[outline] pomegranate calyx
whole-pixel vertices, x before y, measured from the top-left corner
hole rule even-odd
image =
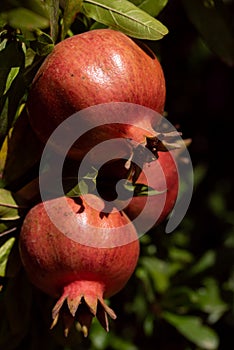
[[[102,297],[103,291],[102,292],[103,287],[96,282],[88,281],[78,281],[72,283],[64,288],[64,292],[55,305],[52,311],[52,317],[53,321],[51,327],[51,329],[57,324],[60,314],[63,320],[64,326],[64,333],[67,338],[70,329],[74,321],[77,321],[76,324],[77,329],[83,333],[84,337],[87,337],[94,316],[96,316],[103,328],[108,332],[109,328],[108,315],[113,319],[117,318],[114,311],[106,304]]]

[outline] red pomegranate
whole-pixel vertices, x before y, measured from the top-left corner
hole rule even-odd
[[[178,196],[179,184],[178,172],[175,160],[173,156],[173,152],[158,152],[159,158],[151,163],[146,163],[143,167],[142,171],[136,183],[150,185],[153,190],[157,190],[159,193],[148,197],[146,196],[139,196],[133,197],[131,201],[124,211],[132,221],[133,220],[140,215],[145,206],[146,200],[149,200],[149,208],[146,212],[145,210],[142,219],[148,221],[155,217],[155,225],[164,221],[171,212]]]
[[[141,219],[142,223],[149,223],[154,222],[153,226],[162,222],[171,212],[178,196],[179,182],[178,172],[176,162],[176,154],[177,150],[174,151],[158,152],[158,159],[143,165],[141,172],[135,184],[141,184],[149,186],[149,190],[155,190],[159,193],[140,196],[134,196],[129,203],[123,210],[132,221],[142,214]],[[117,198],[117,192],[115,191],[116,183],[121,179],[128,178],[128,171],[125,167],[126,160],[121,159],[104,164],[100,170],[97,181],[97,187],[101,196],[107,200],[113,200]],[[122,206],[121,199],[118,198],[118,203]],[[148,202],[146,211],[144,209],[147,201]]]
[[[111,102],[126,102],[147,107],[162,114],[164,109],[166,88],[163,70],[155,54],[146,46],[131,39],[121,32],[109,29],[97,29],[70,37],[57,44],[50,55],[46,58],[35,77],[28,96],[27,107],[30,123],[38,136],[43,142],[47,141],[52,132],[65,120],[74,113],[88,107]],[[150,119],[146,122],[143,115],[137,116],[134,110],[133,123],[137,125],[135,129],[126,124],[109,127],[105,126],[85,136],[69,153],[74,159],[81,160],[85,152],[93,147],[93,145],[106,139],[112,139],[116,137],[134,138],[138,142],[143,142],[146,136],[153,136],[153,131]],[[94,120],[100,119],[105,123],[105,116],[95,113]],[[143,129],[136,131],[138,126]],[[92,127],[92,120],[89,125]]]
[[[93,317],[97,317],[103,327],[108,331],[108,320],[107,315],[114,319],[116,318],[114,311],[105,303],[104,298],[108,298],[122,289],[134,271],[139,255],[139,241],[134,227],[125,214],[114,209],[108,213],[104,213],[103,202],[100,198],[90,194],[74,199],[62,197],[49,200],[38,204],[29,211],[24,220],[20,234],[19,245],[20,253],[23,265],[31,282],[44,292],[54,297],[59,298],[52,312],[53,321],[52,327],[56,324],[60,313],[62,315],[65,327],[65,334],[67,334],[71,325],[75,320],[86,337]]]

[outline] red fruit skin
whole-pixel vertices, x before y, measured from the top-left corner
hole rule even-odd
[[[87,222],[94,227],[93,241],[86,242],[95,245],[100,240],[106,244],[121,244],[119,236],[110,234],[110,229],[131,223],[126,236],[130,243],[110,248],[101,248],[81,244],[69,238],[56,227],[50,219],[45,209],[44,203],[39,203],[29,211],[25,218],[20,232],[19,247],[21,260],[31,282],[44,292],[56,298],[60,297],[53,311],[53,319],[56,324],[60,308],[66,299],[72,317],[76,316],[77,309],[83,298],[91,311],[88,318],[96,315],[98,302],[103,308],[97,316],[106,330],[109,330],[105,312],[115,319],[115,313],[104,303],[103,299],[112,296],[123,288],[132,274],[137,264],[139,253],[139,241],[134,227],[124,213],[114,211],[106,215],[100,215],[100,212],[88,205],[86,199],[91,200],[99,205],[101,200],[92,195],[86,195],[75,200],[70,198],[66,199],[68,206],[75,213],[77,222],[77,234],[75,238],[88,236],[87,229]],[[60,221],[68,230],[70,225],[69,210],[64,210],[64,198],[56,198],[47,202],[54,215],[53,220]],[[89,321],[77,318],[82,323],[89,328]],[[101,235],[97,232],[100,227],[105,229]]]
[[[50,55],[46,58],[35,77],[28,96],[27,107],[30,122],[33,129],[44,143],[59,124],[74,113],[90,106],[112,102],[127,102],[142,105],[162,114],[164,110],[166,89],[163,71],[158,59],[150,49],[142,44],[137,44],[121,32],[109,29],[97,29],[73,36],[57,44]],[[126,124],[123,131],[129,138],[133,133],[129,134]],[[120,133],[115,130],[115,137],[121,137]]]
[[[146,202],[146,199],[150,201],[149,209],[144,214],[143,219],[147,221],[154,217],[156,221],[154,226],[159,224],[166,219],[171,212],[178,196],[179,184],[178,172],[175,160],[173,156],[173,151],[171,152],[158,152],[159,158],[151,163],[146,163],[143,167],[142,171],[136,183],[147,184],[154,189],[163,193],[154,195],[147,197],[145,196],[133,197],[129,204],[124,210],[130,219],[133,220],[140,214],[144,207]]]
[[[68,238],[52,223],[47,214],[42,202],[31,209],[24,220],[20,236],[20,250],[23,263],[30,277],[34,284],[45,292],[55,297],[59,296],[63,287],[72,282],[79,280],[92,280],[99,281],[103,286],[104,297],[109,297],[119,291],[124,285],[134,270],[137,262],[139,251],[139,244],[134,227],[132,225],[129,235],[134,242],[113,248],[100,248],[84,245]],[[77,232],[77,236],[85,232],[87,221],[97,227],[107,227],[103,237],[93,237],[93,245],[96,239],[118,244],[118,238],[111,236],[109,232],[111,228],[129,223],[129,219],[122,213],[116,211],[106,216],[100,217],[100,213],[87,205],[84,199],[76,203],[73,199],[67,198],[68,204],[76,214],[78,225],[80,232]],[[67,212],[61,212],[63,207],[58,199],[51,199],[50,204],[56,212],[57,220],[65,220],[67,217]],[[82,212],[78,213],[82,206]]]
[[[155,223],[152,227],[159,224],[166,219],[172,210],[178,197],[179,185],[179,179],[176,161],[176,149],[175,151],[159,152],[158,153],[159,158],[149,163],[145,163],[142,168],[136,183],[146,185],[160,193],[147,196],[134,196],[123,210],[132,221],[142,213],[141,220],[151,223],[153,219],[155,219]],[[104,164],[101,168],[97,180],[97,187],[100,194],[104,199],[114,201],[112,200],[117,199],[116,184],[120,179],[128,179],[128,171],[125,167],[125,160],[121,159]],[[124,203],[118,198],[119,207],[124,207]],[[143,210],[147,201],[149,201],[149,207],[147,206],[147,210]]]

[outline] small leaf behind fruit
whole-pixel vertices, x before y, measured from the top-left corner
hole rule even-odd
[[[59,28],[58,29],[59,15],[59,0],[45,0],[46,5],[48,6],[48,10],[50,19],[50,34],[54,42],[56,42],[57,37]]]
[[[144,184],[138,183],[133,184],[132,182],[128,181],[127,180],[124,184],[124,189],[130,192],[133,192],[133,196],[135,197],[144,196],[150,196],[159,195],[164,193],[168,190],[166,189],[162,191],[159,191]]]
[[[82,7],[82,0],[67,0],[65,3],[64,13],[63,17],[62,28],[62,36],[61,34],[62,39],[64,39],[68,31],[76,16],[80,11]]]
[[[6,272],[6,268],[8,260],[9,255],[14,244],[16,238],[12,237],[4,243],[0,248],[0,277],[4,277]]]
[[[164,311],[163,314],[164,319],[172,325],[184,336],[189,340],[195,344],[200,348],[207,350],[215,350],[218,348],[219,340],[217,335],[214,330],[207,326],[203,324],[201,319],[197,316],[183,315],[179,315]]]
[[[109,0],[85,0],[83,3],[82,12],[87,16],[93,19],[114,29],[119,30],[128,35],[135,38],[141,39],[154,40],[158,40],[163,38],[168,32],[167,28],[160,22],[153,17],[130,2],[126,0],[119,0],[115,1]]]

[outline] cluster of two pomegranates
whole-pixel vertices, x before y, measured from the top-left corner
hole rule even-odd
[[[46,293],[58,299],[52,313],[54,327],[60,314],[63,319],[66,334],[74,321],[86,336],[92,320],[95,315],[104,328],[108,331],[108,315],[112,318],[116,317],[114,312],[103,300],[113,295],[123,288],[135,269],[139,255],[139,241],[136,229],[132,222],[140,213],[147,200],[151,200],[146,217],[155,217],[158,205],[163,202],[159,194],[151,197],[134,197],[124,211],[114,209],[105,214],[104,202],[92,194],[87,194],[76,198],[57,198],[37,204],[28,213],[23,223],[20,236],[20,251],[23,264],[32,283]],[[42,141],[46,142],[52,133],[63,121],[74,113],[88,107],[105,103],[122,102],[145,106],[154,111],[163,112],[165,100],[165,83],[162,69],[156,57],[147,47],[143,47],[122,33],[108,29],[91,31],[68,38],[56,45],[52,52],[45,60],[38,72],[31,87],[27,103],[29,119],[33,129]],[[147,137],[155,137],[152,125],[146,127],[142,115],[134,120],[135,125],[119,124],[111,127],[103,122],[99,129],[92,130],[74,144],[68,155],[79,160],[87,151],[100,142],[121,137],[145,145]],[[172,209],[176,199],[178,187],[176,167],[170,152],[159,152],[158,160],[145,164],[137,182],[141,183],[150,178],[156,190],[162,191],[165,198],[165,205],[160,210],[157,222],[162,221]],[[128,177],[130,167],[126,167],[126,160],[115,160],[102,167],[99,177],[109,192],[104,194],[112,196],[108,184],[113,184],[122,177]]]

